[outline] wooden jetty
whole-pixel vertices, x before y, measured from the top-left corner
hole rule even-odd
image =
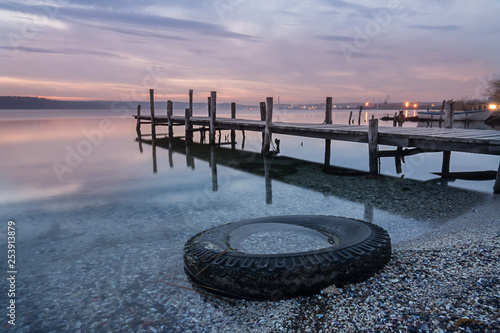
[[[136,116],[138,132],[142,124],[151,124],[154,141],[156,126],[168,126],[169,134],[173,133],[173,126],[184,126],[186,139],[192,138],[193,131],[209,132],[210,144],[216,144],[216,131],[231,130],[231,137],[234,137],[234,130],[263,132],[263,155],[270,155],[271,138],[273,133],[280,134],[325,139],[327,148],[331,140],[337,140],[364,143],[368,143],[370,174],[379,175],[379,166],[378,159],[383,156],[404,156],[422,152],[443,152],[443,161],[442,172],[444,176],[449,173],[450,157],[452,151],[496,155],[500,155],[500,131],[492,130],[452,129],[452,122],[448,121],[446,128],[426,128],[384,127],[378,126],[378,119],[370,119],[368,126],[358,125],[346,125],[332,124],[332,106],[331,97],[326,98],[325,120],[323,124],[272,122],[273,104],[273,97],[268,97],[265,103],[261,102],[261,120],[236,119],[236,103],[231,104],[231,118],[216,118],[216,92],[211,92],[208,104],[208,117],[194,117],[192,110],[192,89],[189,95],[190,107],[186,109],[184,116],[173,115],[173,103],[168,100],[166,116],[155,115],[154,104],[154,92],[151,88],[150,93],[151,116],[140,115],[140,105]],[[494,187],[494,193],[500,193],[500,162]],[[379,145],[385,145],[398,147],[395,151],[379,151]]]

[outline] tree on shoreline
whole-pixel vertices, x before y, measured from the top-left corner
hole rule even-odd
[[[489,81],[489,86],[486,90],[485,95],[492,99],[493,101],[500,102],[500,78],[498,78]]]

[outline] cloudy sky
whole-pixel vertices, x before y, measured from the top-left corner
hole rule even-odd
[[[195,89],[195,102],[205,101],[211,90],[217,90],[219,102],[257,103],[267,96],[281,96],[281,103],[322,102],[326,96],[333,96],[336,102],[384,100],[388,94],[391,102],[407,100],[426,101],[480,97],[486,81],[500,76],[500,0],[387,0],[379,1],[357,0],[350,1],[302,0],[93,0],[87,1],[67,0],[7,1],[0,3],[0,95],[21,95],[68,99],[128,100],[145,98],[148,88],[155,88],[158,99],[184,100],[189,89]]]

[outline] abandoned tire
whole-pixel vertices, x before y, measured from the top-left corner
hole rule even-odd
[[[184,247],[184,258],[185,270],[189,277],[199,286],[226,296],[253,299],[267,299],[276,300],[314,293],[333,284],[340,286],[348,283],[359,282],[368,278],[383,267],[391,258],[391,244],[389,234],[383,229],[373,224],[351,219],[331,216],[306,216],[294,215],[251,219],[224,225],[203,231],[187,241]]]

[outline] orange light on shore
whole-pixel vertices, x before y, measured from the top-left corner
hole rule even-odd
[[[413,108],[417,108],[418,104],[417,106],[417,103],[414,103],[413,106]]]
[[[410,103],[411,102],[405,102],[405,107],[409,107]]]
[[[494,104],[489,104],[489,109],[492,110],[496,110],[498,107],[498,105]]]
[[[365,107],[368,107],[369,106],[369,102],[365,102]]]

